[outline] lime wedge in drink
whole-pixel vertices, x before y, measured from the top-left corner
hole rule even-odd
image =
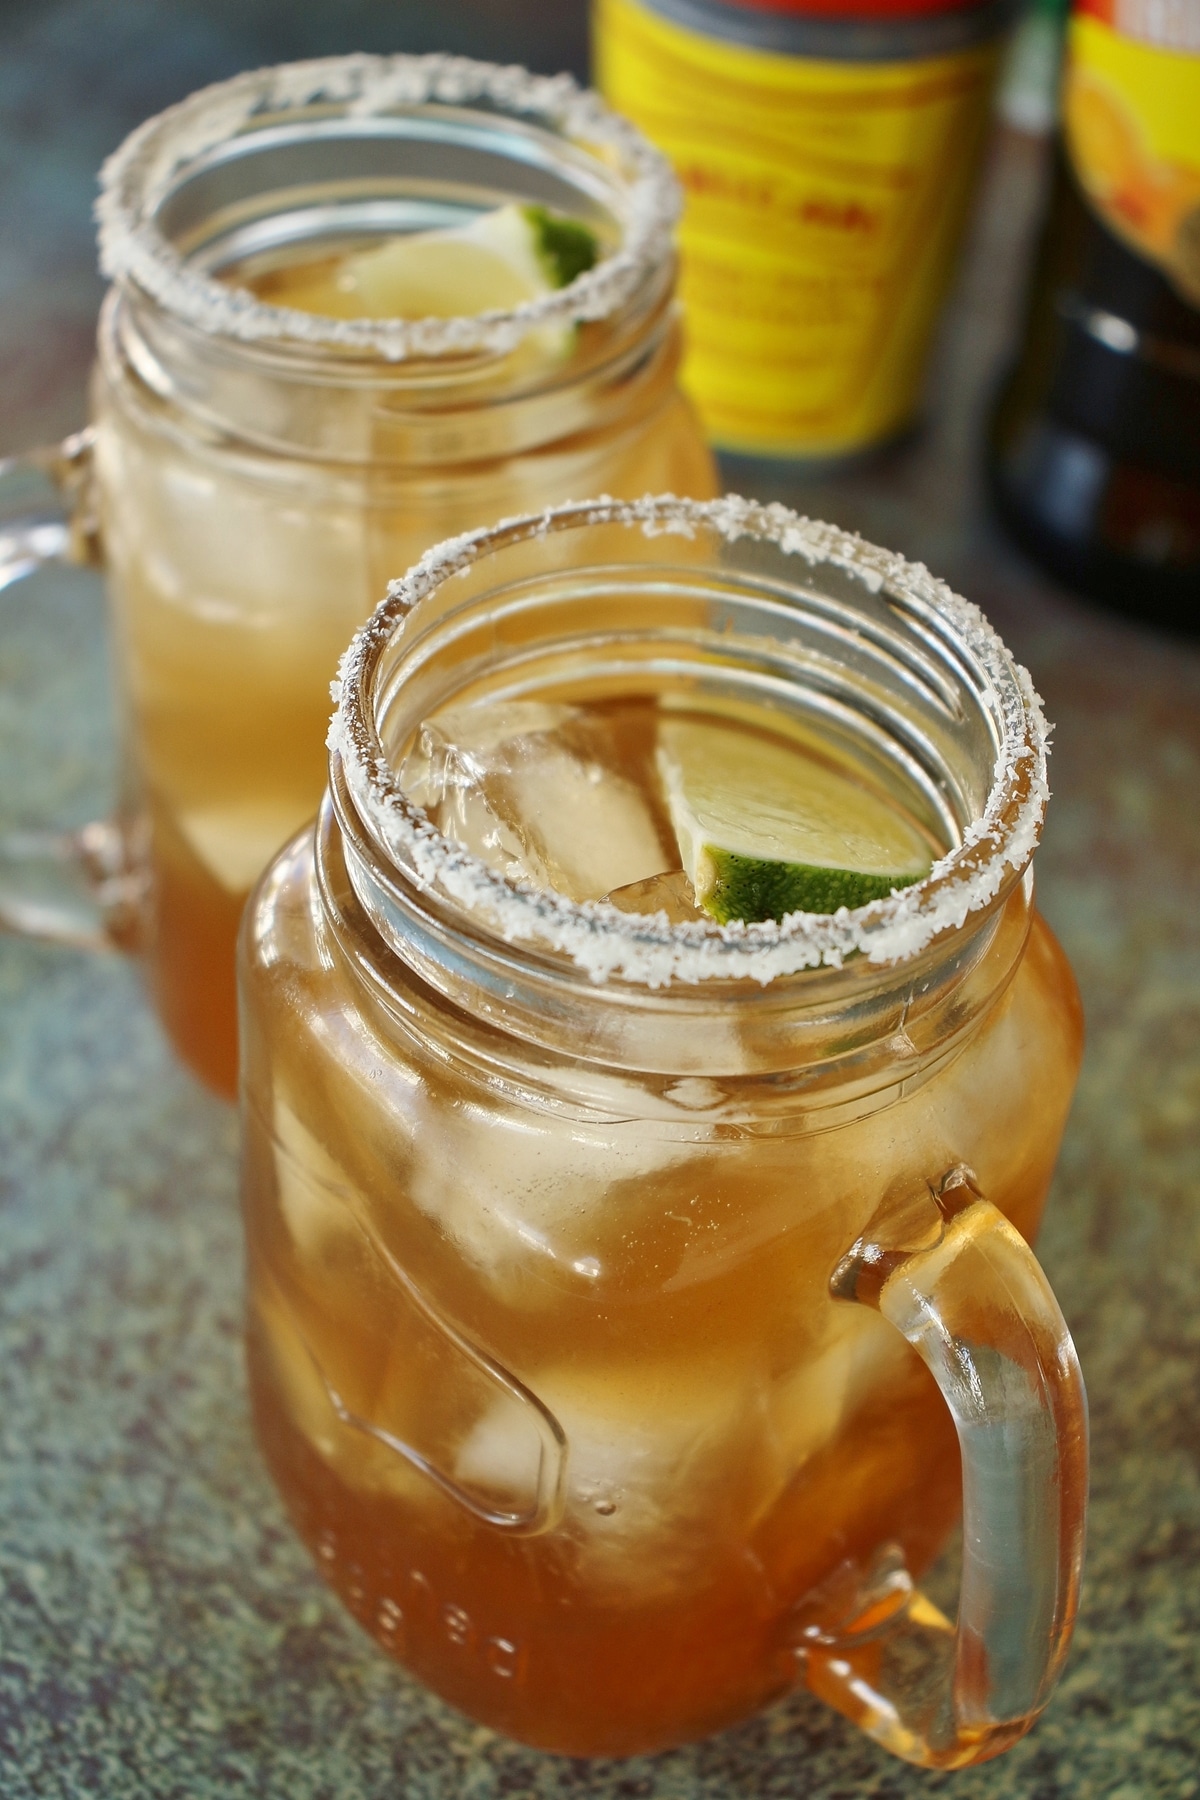
[[[921,879],[931,868],[931,849],[914,824],[878,794],[793,745],[715,721],[667,718],[660,723],[657,766],[684,868],[705,911],[719,922],[777,920],[792,912],[832,913],[842,906],[857,907]]]
[[[598,255],[597,239],[585,225],[537,206],[512,203],[479,215],[463,226],[412,233],[348,255],[339,262],[334,279],[343,316],[419,318],[472,316],[496,309],[509,309],[563,286],[594,264]]]

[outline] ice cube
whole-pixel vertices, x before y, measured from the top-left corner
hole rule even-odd
[[[654,1211],[661,1203],[654,1176],[705,1153],[704,1127],[677,1138],[640,1129],[635,1121],[609,1119],[603,1123],[533,1115],[525,1119],[476,1105],[427,1106],[414,1116],[408,1191],[413,1204],[434,1220],[459,1249],[512,1304],[552,1306],[560,1302],[563,1286],[576,1291],[603,1279],[608,1258],[630,1228],[631,1212]]]
[[[790,1477],[831,1440],[845,1418],[850,1417],[870,1394],[880,1392],[890,1368],[903,1367],[909,1354],[901,1336],[884,1319],[863,1309],[847,1309],[845,1321],[817,1355],[805,1355],[798,1366],[773,1382],[767,1404],[771,1430],[779,1460]]]
[[[632,1591],[640,1597],[688,1586],[711,1559],[713,1538],[728,1541],[769,1506],[783,1484],[752,1373],[695,1361],[610,1364],[593,1369],[548,1368],[532,1377],[533,1390],[562,1426],[567,1445],[564,1531],[571,1538],[581,1580],[611,1595]],[[460,1479],[501,1486],[514,1456],[500,1418],[483,1417],[462,1443],[456,1468]]]
[[[249,1300],[249,1325],[252,1336],[269,1358],[272,1376],[278,1386],[288,1415],[323,1460],[336,1466],[355,1447],[347,1442],[347,1433],[330,1405],[328,1390],[291,1310],[272,1281],[260,1273],[256,1278]]]
[[[273,1159],[279,1208],[299,1261],[316,1269],[329,1261],[335,1249],[358,1238],[347,1175],[318,1139],[303,1125],[292,1104],[277,1090],[273,1108]]]
[[[128,431],[101,429],[96,446],[106,491],[128,495],[137,531],[117,528],[106,544],[117,575],[116,600],[123,619],[136,619],[135,657],[141,694],[146,671],[141,658],[171,655],[170,635],[188,622],[243,634],[248,655],[257,637],[266,663],[304,653],[307,632],[325,625],[319,646],[346,641],[369,608],[373,592],[361,506],[349,505],[334,483],[327,483],[325,504],[315,503],[311,493],[280,494],[278,483],[248,481],[239,467],[219,468],[211,458],[183,452]],[[262,418],[263,430],[281,430],[280,421]]]
[[[250,1299],[250,1332],[269,1360],[270,1372],[290,1421],[339,1480],[359,1492],[403,1498],[411,1504],[419,1504],[432,1493],[428,1477],[381,1439],[347,1421],[338,1396],[321,1367],[293,1305],[267,1276],[258,1274]]]
[[[178,815],[179,828],[198,859],[230,894],[244,894],[254,883],[274,854],[312,815],[315,809],[311,794],[301,797],[267,796],[232,799],[184,809]]]
[[[684,870],[671,870],[615,889],[606,896],[609,903],[626,913],[651,915],[664,914],[671,924],[693,922],[706,916],[696,903],[694,888]]]
[[[473,852],[504,876],[581,901],[595,899],[660,872],[668,860],[648,797],[620,767],[621,747],[609,738],[603,718],[577,708],[511,701],[449,710],[424,723],[401,770],[402,785],[444,834]]]

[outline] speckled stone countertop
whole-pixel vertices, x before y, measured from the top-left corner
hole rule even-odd
[[[1050,821],[1038,863],[1041,900],[1080,974],[1090,1048],[1039,1250],[1077,1336],[1095,1421],[1092,1535],[1079,1632],[1058,1696],[1034,1732],[1001,1762],[951,1777],[903,1768],[804,1695],[740,1730],[669,1755],[614,1765],[545,1758],[476,1728],[419,1690],[375,1649],[322,1587],[282,1516],[251,1439],[240,1355],[240,1259],[233,1115],[173,1066],[129,963],[8,941],[0,943],[0,1788],[5,1800],[393,1800],[488,1800],[501,1795],[662,1800],[840,1800],[949,1792],[958,1800],[1183,1800],[1200,1789],[1200,649],[1094,613],[1034,575],[994,535],[977,496],[978,413],[1008,326],[1041,164],[1036,146],[1012,137],[996,146],[969,263],[942,343],[931,426],[918,442],[876,469],[778,493],[924,561],[982,604],[1034,675],[1057,726]],[[88,246],[89,170],[132,122],[200,82],[268,57],[332,48],[433,43],[430,7],[346,3],[323,37],[278,3],[153,5],[152,0],[11,0],[0,19],[0,161],[6,169],[0,308],[4,448],[46,438],[79,421],[96,286]],[[0,602],[0,816],[78,821],[103,804],[111,761],[102,633],[90,577],[68,572],[10,591]],[[514,54],[548,65],[580,53],[577,8],[537,38],[531,5],[444,7],[443,39],[494,53],[506,21]]]

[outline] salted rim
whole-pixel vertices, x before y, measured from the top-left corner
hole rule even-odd
[[[874,965],[906,961],[993,900],[1010,877],[1022,871],[1037,844],[1049,790],[1045,779],[1049,727],[1028,673],[1012,657],[981,611],[924,568],[829,524],[733,495],[705,503],[663,494],[626,502],[608,496],[561,505],[449,539],[429,550],[389,592],[344,653],[330,692],[336,703],[326,743],[338,757],[356,810],[381,848],[413,873],[422,889],[437,888],[509,942],[531,941],[564,953],[596,982],[615,975],[653,987],[715,979],[769,980],[823,964],[836,968],[858,951]],[[493,550],[574,526],[604,524],[639,526],[646,535],[694,536],[698,526],[709,526],[730,542],[746,536],[772,542],[811,565],[831,563],[859,578],[872,593],[887,587],[923,601],[950,624],[999,697],[1001,742],[985,809],[964,829],[961,841],[918,883],[861,907],[829,915],[795,912],[781,921],[671,924],[665,915],[632,915],[603,902],[578,902],[507,879],[435,829],[422,809],[406,798],[378,736],[370,699],[373,674],[381,656],[423,598]]]
[[[680,210],[679,188],[665,158],[632,126],[567,74],[550,77],[446,54],[377,56],[358,54],[281,65],[244,73],[200,90],[142,124],[108,157],[101,170],[97,213],[101,271],[112,280],[130,279],[171,313],[205,331],[245,341],[275,340],[380,355],[389,361],[512,350],[530,330],[550,323],[604,319],[617,309],[662,257]],[[495,309],[470,318],[403,320],[334,319],[266,303],[189,265],[157,226],[155,211],[182,171],[195,159],[252,125],[257,116],[304,107],[319,100],[342,104],[348,117],[370,117],[403,106],[437,103],[460,106],[486,100],[502,112],[550,126],[582,148],[597,145],[612,150],[629,183],[621,247],[561,289],[510,309]]]

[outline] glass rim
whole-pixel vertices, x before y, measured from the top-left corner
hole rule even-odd
[[[269,66],[203,88],[138,125],[102,165],[96,206],[101,272],[112,282],[131,281],[173,316],[204,332],[249,343],[270,343],[380,357],[390,362],[508,352],[539,326],[607,319],[620,309],[668,252],[681,206],[678,184],[666,158],[631,124],[568,74],[548,76],[455,55],[355,54]],[[319,104],[341,108],[343,116],[361,121],[420,106],[469,109],[476,102],[498,114],[549,130],[586,151],[595,146],[609,153],[603,165],[611,180],[614,163],[627,184],[621,245],[566,286],[510,308],[455,318],[397,319],[336,319],[266,302],[189,264],[158,224],[156,211],[191,165],[230,140],[253,130],[255,121]]]
[[[561,953],[597,983],[615,977],[653,988],[718,979],[766,982],[822,966],[835,969],[860,955],[876,968],[908,962],[976,915],[981,921],[1021,877],[1038,843],[1048,795],[1047,768],[1049,726],[1028,672],[1015,660],[980,610],[927,570],[834,525],[809,519],[778,503],[764,504],[730,494],[705,502],[665,495],[570,502],[463,534],[432,547],[389,591],[343,655],[331,690],[335,703],[326,744],[371,841],[425,892],[439,892],[511,946],[522,943]],[[830,914],[792,913],[780,921],[671,924],[664,914],[631,914],[604,901],[578,901],[507,878],[439,831],[404,793],[381,739],[375,715],[375,677],[382,659],[423,599],[497,550],[552,533],[604,524],[639,528],[648,536],[693,536],[706,527],[730,543],[746,537],[769,542],[809,567],[826,562],[858,578],[873,595],[887,591],[951,629],[995,694],[996,756],[985,806],[922,880],[863,906]]]

